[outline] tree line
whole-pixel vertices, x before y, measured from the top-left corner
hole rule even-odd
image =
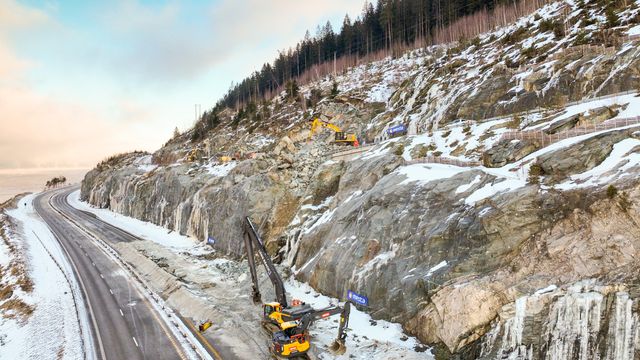
[[[55,188],[59,186],[64,186],[67,180],[66,177],[62,176],[58,176],[60,177],[55,177],[51,179],[46,182],[46,187],[47,189],[51,188]]]
[[[366,2],[360,15],[354,21],[347,15],[344,19],[339,32],[335,33],[330,22],[318,27],[314,37],[308,30],[303,40],[294,47],[280,52],[277,58],[271,63],[265,63],[262,68],[240,82],[232,85],[226,95],[218,103],[215,109],[231,108],[269,96],[283,89],[290,80],[298,78],[317,65],[334,62],[346,57],[365,57],[370,54],[391,49],[395,46],[429,45],[438,42],[456,40],[451,38],[455,35],[481,31],[488,26],[474,26],[472,30],[466,31],[451,29],[451,25],[456,24],[459,28],[467,25],[459,23],[460,19],[479,13],[492,14],[492,10],[499,6],[518,7],[518,1],[512,0],[378,0],[376,4]],[[537,6],[548,1],[538,0],[521,0],[525,5],[530,4]],[[474,22],[485,21],[483,17],[476,16]]]

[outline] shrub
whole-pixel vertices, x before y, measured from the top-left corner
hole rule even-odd
[[[395,155],[400,156],[402,156],[404,152],[404,146],[405,145],[401,144],[397,146],[394,151]]]
[[[559,39],[564,37],[565,35],[565,29],[563,23],[559,21],[556,21],[554,24],[553,32],[556,39]]]
[[[479,37],[477,36],[470,41],[471,45],[473,45],[477,47],[479,47],[481,45],[481,41]]]
[[[620,24],[619,17],[613,7],[609,6],[606,10],[605,14],[606,16],[606,26],[610,28],[618,26]]]
[[[471,132],[471,126],[469,125],[465,125],[463,129],[463,133],[467,135],[469,135]]]
[[[540,32],[545,33],[543,32],[547,32],[553,30],[554,26],[554,21],[551,19],[543,19],[545,20],[541,20],[538,27]]]
[[[447,131],[442,134],[443,139],[444,138],[448,137],[451,133],[451,130],[449,130]]]
[[[544,171],[541,165],[536,163],[535,163],[531,165],[529,169],[529,176],[540,176],[544,175]]]
[[[632,203],[629,199],[628,194],[625,192],[623,192],[619,195],[619,199],[618,203],[621,209],[625,212],[626,212],[631,208],[632,204]]]
[[[521,56],[525,58],[526,59],[531,59],[537,55],[537,50],[533,45],[527,48],[523,48],[521,51]]]
[[[418,152],[417,155],[418,158],[424,158],[426,157],[429,150],[429,148],[427,147],[421,147]]]
[[[506,125],[507,128],[512,129],[519,129],[522,121],[522,119],[519,115],[515,114],[512,118]]]
[[[613,199],[618,193],[618,192],[617,188],[613,185],[609,185],[606,191],[607,192],[607,196],[609,199]]]
[[[433,156],[438,157],[439,157],[443,154],[442,153],[441,151],[435,151],[434,153],[433,151]]]
[[[523,27],[520,27],[513,32],[507,34],[503,37],[501,41],[504,45],[508,45],[510,44],[512,45],[520,41],[525,37],[527,36],[528,32],[527,28]]]
[[[507,57],[505,60],[505,65],[509,68],[510,68],[514,69],[519,67],[520,65],[521,64],[517,61],[512,60],[511,58]]]

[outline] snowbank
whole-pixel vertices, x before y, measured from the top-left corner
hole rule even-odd
[[[25,301],[35,306],[34,312],[25,323],[4,319],[0,320],[0,334],[5,334],[4,345],[0,346],[0,359],[33,359],[55,355],[55,359],[67,359],[72,360],[84,358],[95,359],[89,327],[89,322],[80,289],[74,279],[72,269],[56,239],[35,211],[32,203],[35,195],[29,195],[21,200],[17,209],[7,211],[7,214],[18,227],[19,231],[13,235],[17,243],[23,244],[30,277],[33,281],[34,287],[31,293],[22,295]]]

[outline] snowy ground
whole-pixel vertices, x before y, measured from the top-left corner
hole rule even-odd
[[[215,287],[206,289],[202,288],[198,292],[207,297],[207,301],[217,308],[223,310],[229,300],[234,303],[227,304],[237,311],[238,306],[243,307],[241,311],[254,312],[256,308],[248,299],[248,289],[251,281],[247,271],[246,262],[238,263],[234,261],[219,258],[214,260],[203,260],[198,256],[210,251],[207,247],[191,238],[170,233],[164,228],[117,214],[105,209],[97,209],[79,200],[79,192],[77,190],[69,196],[70,203],[77,208],[94,213],[100,218],[153,243],[153,244],[136,244],[137,248],[144,249],[145,254],[165,257],[169,263],[179,264],[183,267],[180,271],[186,273],[185,281],[189,282],[190,288],[194,289],[202,278],[202,284],[216,283]],[[337,335],[338,315],[328,320],[315,322],[310,331],[320,359],[433,359],[430,351],[419,352],[415,351],[416,346],[420,347],[418,341],[414,338],[404,335],[400,325],[383,321],[374,321],[365,313],[352,308],[347,345],[347,352],[340,356],[335,356],[326,351]],[[285,285],[290,299],[299,299],[308,303],[317,308],[322,308],[332,304],[337,304],[338,300],[324,296],[314,291],[309,285],[289,278]],[[268,282],[265,278],[261,283],[263,288],[268,287]],[[166,250],[160,252],[157,245]]]
[[[13,319],[0,319],[0,359],[83,359],[87,350],[86,358],[93,358],[88,330],[88,321],[78,286],[73,280],[71,268],[63,255],[62,250],[46,225],[35,212],[32,203],[34,195],[29,195],[20,201],[17,209],[6,211],[12,222],[16,225],[17,231],[9,234],[11,241],[22,250],[20,256],[24,256],[34,287],[31,293],[18,292],[14,297],[19,296],[26,302],[33,305],[35,309],[32,315],[24,322]],[[9,259],[5,246],[1,250],[0,263],[4,266]],[[74,297],[78,302],[79,313],[77,314]]]

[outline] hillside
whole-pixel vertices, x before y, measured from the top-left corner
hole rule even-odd
[[[506,27],[463,42],[415,50],[398,57],[361,65],[301,87],[305,101],[283,94],[241,112],[225,109],[206,133],[195,134],[198,128],[174,138],[153,154],[133,153],[112,157],[87,174],[82,185],[82,198],[94,205],[157,224],[201,240],[214,237],[217,254],[237,260],[243,258],[241,219],[248,215],[260,226],[271,253],[301,281],[328,296],[343,298],[348,289],[369,295],[372,317],[401,323],[406,331],[432,347],[436,358],[636,359],[640,356],[639,285],[640,225],[640,119],[640,2],[605,1],[556,1]],[[358,153],[346,155],[343,147],[332,144],[333,134],[327,129],[308,140],[311,113],[322,114],[367,145]],[[408,127],[409,135],[389,139],[385,130],[400,123]],[[234,158],[225,164],[221,156]]]

